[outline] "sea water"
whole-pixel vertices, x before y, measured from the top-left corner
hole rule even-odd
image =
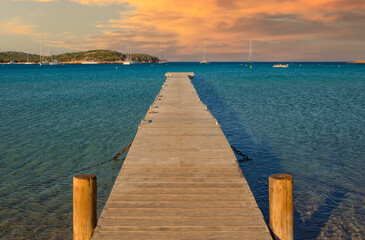
[[[272,68],[273,63],[255,63],[250,67],[240,63],[170,63],[166,64],[138,64],[127,66],[116,64],[48,66],[28,65],[0,65],[0,239],[72,239],[72,176],[81,173],[95,174],[98,178],[98,214],[100,215],[123,161],[113,161],[82,171],[78,171],[111,158],[134,138],[140,121],[153,101],[165,79],[164,74],[169,71],[192,71],[197,75],[192,81],[201,99],[219,122],[230,144],[254,160],[239,163],[266,221],[268,221],[268,176],[277,173],[288,173],[294,176],[294,231],[296,239],[363,239],[365,234],[365,177],[365,66],[340,63],[294,63],[284,69]]]

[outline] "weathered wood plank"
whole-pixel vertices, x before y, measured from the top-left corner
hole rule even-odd
[[[193,76],[193,73],[166,73],[167,79],[151,107],[153,111],[148,113],[142,120],[132,146],[120,172],[94,232],[93,240],[116,239],[196,239],[271,239],[269,232],[250,189],[240,169],[234,154],[219,125],[207,108],[200,100],[188,76]]]
[[[186,209],[193,208],[202,208],[200,209],[207,208],[213,209],[222,208],[255,208],[255,211],[258,210],[257,204],[252,201],[218,201],[214,202],[191,202],[187,203],[181,202],[107,202],[106,208],[135,208],[178,208]]]

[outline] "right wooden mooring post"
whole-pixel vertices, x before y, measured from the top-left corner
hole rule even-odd
[[[85,174],[81,175],[77,175],[73,177],[73,240],[90,240],[92,236],[97,223],[97,179],[95,175],[89,174]]]
[[[293,240],[293,179],[291,175],[285,174],[275,174],[269,177],[269,191],[270,225],[270,229],[274,239],[277,240]]]

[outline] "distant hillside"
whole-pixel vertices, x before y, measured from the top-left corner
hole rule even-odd
[[[128,55],[116,51],[108,50],[91,50],[84,52],[79,52],[67,53],[45,57],[44,56],[44,60],[49,61],[52,59],[56,59],[60,62],[71,63],[77,63],[83,61],[88,61],[93,60],[96,62],[103,62],[107,63],[114,62],[121,62],[127,59]],[[8,52],[0,52],[0,62],[4,63],[5,62],[13,61],[18,62],[27,62],[27,53],[21,52],[14,52],[10,51]],[[143,63],[141,62],[158,62],[159,60],[158,58],[150,55],[144,54],[131,54],[132,61]],[[39,55],[35,54],[29,54],[29,62],[39,62]]]
[[[27,53],[21,52],[7,51],[9,52],[0,52],[0,62],[4,63],[5,62],[13,61],[18,62],[26,62],[27,60]],[[29,61],[32,62],[39,62],[40,57],[36,54],[28,54]]]

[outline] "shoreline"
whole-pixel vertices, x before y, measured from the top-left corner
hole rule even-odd
[[[126,61],[122,61],[118,60],[119,61],[95,61],[95,63],[100,64],[122,64]],[[81,64],[86,61],[72,61],[70,62],[59,62],[62,64]],[[154,62],[146,62],[142,61],[144,62],[133,62],[136,63],[156,63]]]
[[[365,60],[355,60],[357,61],[347,62],[349,64],[365,64]]]

